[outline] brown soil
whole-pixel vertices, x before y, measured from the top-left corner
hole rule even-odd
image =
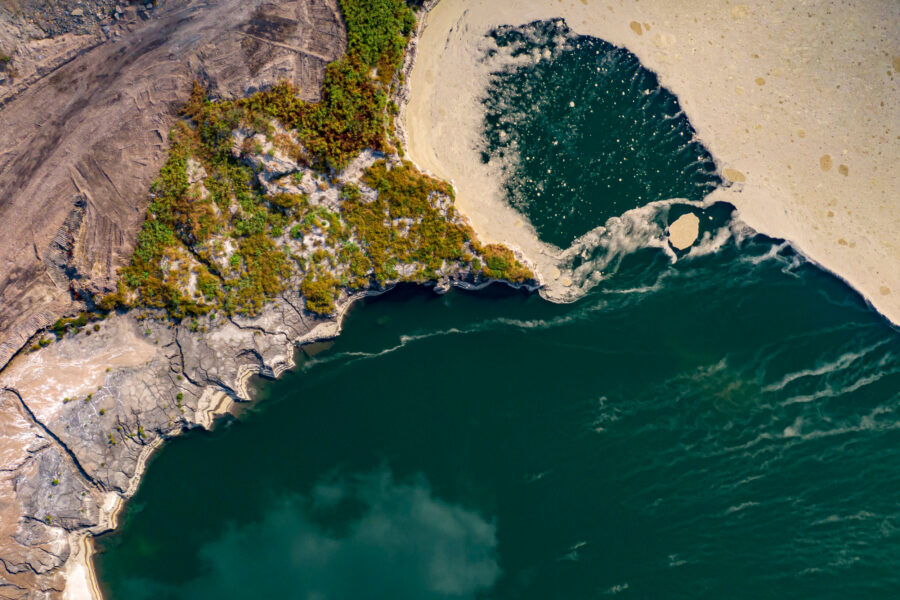
[[[108,35],[75,35],[68,41],[41,39],[28,44],[60,43],[62,64],[44,71],[37,67],[28,85],[0,101],[0,340],[0,369],[36,330],[83,307],[82,299],[113,290],[117,270],[127,262],[148,202],[148,188],[165,158],[168,132],[197,77],[215,97],[242,96],[284,79],[292,80],[309,100],[317,97],[325,65],[342,54],[347,43],[336,0],[210,0],[170,0],[150,11],[127,6]],[[27,56],[30,46],[17,49],[17,55]],[[0,39],[6,24],[0,21]]]

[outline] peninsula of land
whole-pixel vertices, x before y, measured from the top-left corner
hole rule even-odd
[[[406,283],[429,285],[441,293],[454,286],[475,289],[497,281],[532,290],[541,285],[523,259],[501,244],[482,244],[464,216],[455,209],[452,186],[422,173],[404,158],[395,117],[405,89],[406,47],[415,33],[416,15],[402,0],[342,0],[332,13],[345,31],[346,53],[324,67],[315,97],[300,92],[295,79],[280,79],[247,96],[221,94],[221,89],[200,77],[186,84],[185,101],[173,115],[158,176],[144,193],[146,212],[133,233],[129,256],[111,279],[113,286],[88,286],[75,259],[98,234],[95,221],[83,218],[96,199],[85,189],[54,241],[62,258],[62,275],[72,278],[67,302],[83,310],[44,326],[41,321],[22,324],[36,330],[0,372],[0,426],[3,430],[0,518],[0,591],[9,598],[100,598],[91,563],[91,536],[113,528],[124,501],[135,493],[148,458],[163,441],[193,427],[208,427],[235,402],[251,400],[246,381],[254,374],[275,378],[291,366],[298,346],[337,335],[345,312],[355,300]],[[319,3],[291,2],[297,22]],[[25,200],[6,208],[27,221]],[[44,285],[22,275],[20,292]],[[85,138],[77,131],[57,143],[73,144]],[[261,12],[242,12],[256,28]],[[5,282],[4,294],[16,292],[15,277]],[[299,33],[283,21],[274,31]],[[124,195],[106,199],[123,209]],[[182,15],[190,25],[198,15],[190,10]],[[298,78],[301,85],[315,85],[316,78]],[[269,39],[278,55],[285,43]],[[73,174],[71,184],[86,183]],[[40,299],[29,306],[49,306]]]

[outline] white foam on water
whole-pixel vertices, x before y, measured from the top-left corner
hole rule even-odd
[[[800,433],[803,423],[802,417],[797,417],[793,423],[793,424],[785,428],[782,433],[785,438],[797,437],[801,435]]]
[[[816,526],[817,525],[832,524],[849,521],[862,521],[874,519],[883,519],[886,517],[864,510],[853,514],[844,516],[835,514],[830,515],[827,517],[813,521],[812,525]]]
[[[717,253],[727,243],[733,239],[733,234],[730,228],[726,227],[722,227],[714,232],[705,231],[696,243],[688,250],[687,258],[692,259]]]
[[[900,429],[900,420],[888,418],[878,418],[884,415],[891,415],[896,411],[892,408],[887,406],[878,406],[865,415],[857,418],[843,420],[839,423],[835,423],[830,419],[823,419],[820,425],[834,425],[826,428],[816,427],[812,421],[819,416],[797,417],[792,424],[783,430],[782,437],[787,438],[794,438],[798,441],[803,442],[814,441],[819,439],[852,434],[871,433],[881,433]]]
[[[570,302],[576,300],[616,272],[622,260],[630,254],[642,249],[655,248],[666,254],[673,263],[678,257],[669,244],[665,224],[668,208],[677,204],[704,208],[712,203],[674,198],[649,203],[630,210],[585,233],[564,250],[540,241],[527,217],[517,212],[514,227],[505,229],[499,239],[524,253],[532,262],[544,284],[540,295],[553,302]],[[469,169],[481,170],[491,185],[479,190],[479,208],[494,209],[504,212],[512,208],[507,201],[503,183],[516,173],[520,158],[516,141],[511,139],[502,158],[487,152],[487,142],[481,136],[481,125],[484,114],[483,89],[475,97],[475,105],[480,108],[471,114],[455,115],[472,127],[471,116],[477,115],[477,132],[460,131],[477,155],[490,154],[488,164],[468,165]],[[552,60],[563,52],[571,50],[573,32],[568,37],[558,34],[553,40],[555,47],[512,56],[512,47],[520,48],[519,42],[495,52],[488,52],[497,49],[493,41],[487,38],[479,41],[472,53],[477,54],[478,72],[487,82],[492,74],[509,68],[533,65],[543,60]],[[686,258],[695,258],[713,253],[734,237],[732,230],[724,229],[713,235],[706,233],[692,248]],[[514,128],[523,116],[498,99],[495,108],[499,109],[502,128]],[[477,216],[471,219],[481,236],[493,241],[492,228],[502,228],[502,221],[493,218],[488,222],[479,224]],[[525,28],[519,30],[527,43],[544,45],[547,41],[537,29]],[[455,181],[461,211],[468,214],[462,190],[469,189],[470,180]],[[643,96],[648,103],[663,90],[660,86]],[[642,76],[636,71],[631,78],[636,84]],[[682,110],[675,115],[666,115],[667,120],[684,114]],[[527,249],[538,249],[537,257]],[[543,182],[535,182],[540,191]],[[554,145],[567,140],[553,140]],[[618,60],[609,55],[607,61]]]
[[[738,505],[730,506],[727,510],[726,508],[725,514],[728,515],[735,513],[740,512],[748,508],[761,505],[760,503],[755,501],[748,501],[742,503]]]
[[[810,369],[804,369],[789,373],[779,381],[761,388],[763,392],[772,392],[782,390],[790,384],[800,379],[810,377],[817,377],[843,370],[848,368],[860,359],[865,357],[874,351],[886,344],[888,340],[884,340],[855,352],[848,352],[843,354],[835,360],[826,362]]]
[[[785,406],[793,404],[814,402],[818,400],[838,397],[852,393],[875,383],[886,377],[900,373],[900,369],[892,369],[894,370],[881,371],[868,375],[857,375],[852,378],[852,382],[844,386],[834,386],[827,384],[820,389],[810,394],[797,395],[787,399],[783,403]]]
[[[682,566],[687,564],[687,560],[683,559],[677,554],[672,554],[668,556],[668,566],[671,568]]]
[[[624,583],[615,585],[607,589],[604,593],[606,595],[615,595],[623,592],[629,589],[629,582]]]
[[[663,224],[668,209],[675,204],[703,207],[703,203],[677,199],[672,199],[650,203],[644,206],[629,210],[619,216],[610,218],[604,225],[597,227],[575,240],[569,248],[558,255],[556,267],[562,274],[561,278],[566,285],[552,285],[541,292],[547,299],[563,302],[572,301],[584,295],[602,281],[615,274],[626,257],[640,250],[653,248],[663,252],[673,263],[679,259],[670,245]]]
[[[347,363],[376,358],[396,352],[415,342],[450,335],[462,335],[474,332],[474,329],[463,329],[451,328],[444,330],[440,330],[424,334],[401,335],[399,343],[376,352],[356,351],[340,352],[314,358],[305,362],[302,368],[307,369],[319,365],[347,359]]]

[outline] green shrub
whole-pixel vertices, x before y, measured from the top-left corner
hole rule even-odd
[[[302,281],[300,290],[306,301],[306,308],[311,312],[322,315],[331,315],[335,310],[335,301],[339,293],[337,286],[338,282],[334,278],[329,275],[320,273],[317,277],[311,273]]]
[[[66,317],[58,319],[51,327],[55,335],[61,339],[68,332],[77,332],[87,324],[87,323],[105,318],[105,314],[97,312],[84,311],[75,317]],[[48,345],[53,340],[47,340],[41,347]],[[95,324],[95,330],[100,329]]]
[[[492,278],[510,281],[520,283],[526,280],[534,277],[533,273],[519,262],[509,248],[498,244],[493,244],[483,247],[484,265],[482,271],[485,276]]]
[[[415,14],[403,0],[340,0],[340,6],[347,26],[348,46],[348,54],[361,62],[365,66],[377,68],[381,71],[394,71],[400,67],[408,37],[415,28]]]

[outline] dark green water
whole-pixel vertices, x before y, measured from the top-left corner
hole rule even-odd
[[[660,282],[631,273],[640,288],[600,290],[564,307],[500,289],[483,294],[398,292],[354,310],[334,348],[305,363],[299,373],[264,387],[263,399],[238,422],[227,423],[212,434],[192,434],[165,447],[153,462],[119,532],[100,540],[97,567],[109,598],[591,598],[625,586],[622,596],[640,598],[891,597],[900,585],[900,392],[900,337],[837,280],[787,257],[758,260],[772,245],[752,240],[735,249],[662,269]]]
[[[260,399],[239,420],[227,419],[212,433],[193,433],[169,443],[155,457],[117,532],[99,539],[96,566],[107,600],[288,598],[295,599],[577,599],[613,596],[628,598],[895,598],[900,582],[900,335],[839,280],[802,261],[787,245],[746,232],[723,204],[701,209],[705,236],[696,250],[676,257],[655,241],[667,221],[688,207],[665,203],[612,222],[569,261],[583,283],[601,266],[605,278],[572,304],[560,305],[498,286],[479,293],[453,292],[443,296],[407,287],[355,307],[334,347],[302,362],[297,372],[263,386]],[[600,215],[580,233],[605,222],[593,194],[559,199],[571,213]],[[538,221],[541,208],[525,202],[521,209]],[[558,228],[559,240],[577,235],[577,229]],[[692,180],[683,165],[670,180]]]
[[[493,160],[504,166],[506,195],[512,205],[527,214],[542,240],[565,248],[577,237],[609,219],[648,203],[675,198],[700,200],[720,183],[712,156],[695,137],[695,132],[673,94],[659,85],[656,74],[643,68],[635,56],[600,39],[572,34],[563,21],[550,21],[517,28],[501,28],[492,33],[499,55],[513,57],[513,62],[496,71],[487,90],[484,161]]]

